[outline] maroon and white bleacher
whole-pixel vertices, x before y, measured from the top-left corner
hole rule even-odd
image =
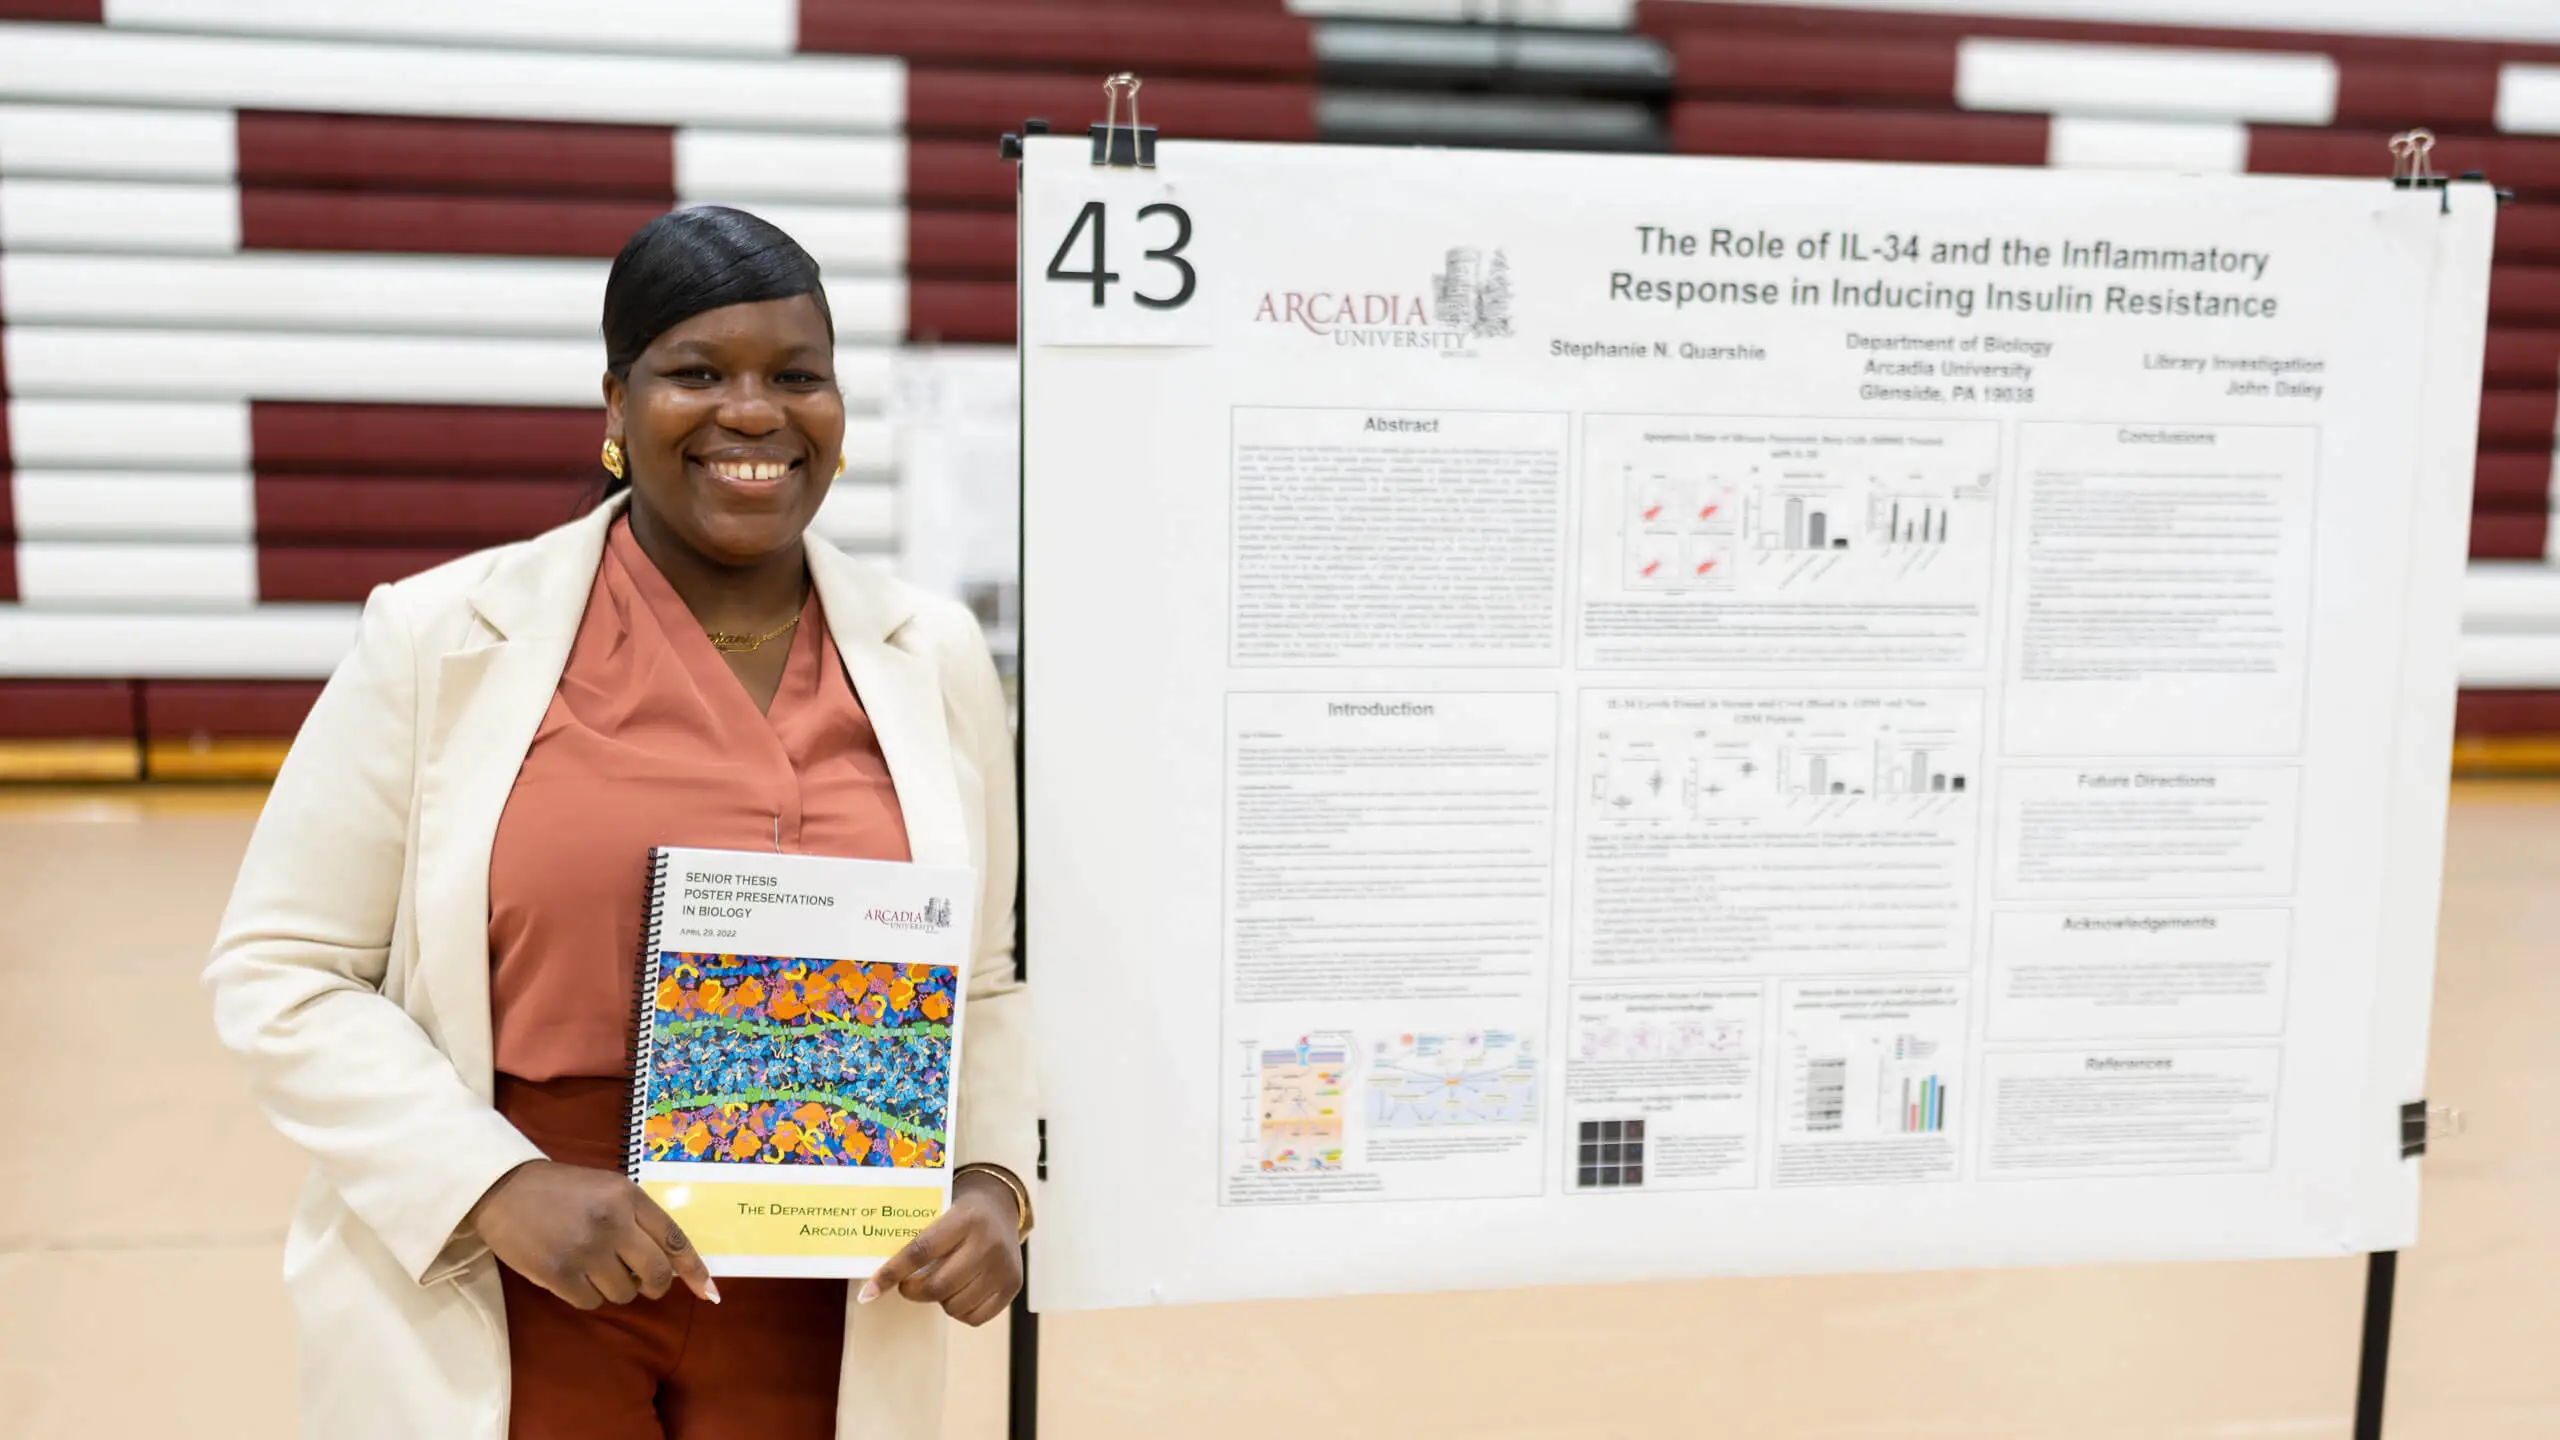
[[[1033,114],[1070,128],[1099,117],[1103,72],[1144,72],[1144,118],[1170,135],[1283,141],[1431,135],[1831,158],[2381,175],[2392,130],[2432,126],[2442,169],[2482,169],[2519,196],[2501,219],[2465,653],[2467,727],[2560,735],[2560,544],[2552,524],[2560,405],[2560,9],[2493,0],[2413,22],[2423,37],[2365,23],[2294,24],[2261,0],[2256,29],[2227,28],[2207,0],[1980,0],[1965,7],[1653,0],[745,0],[713,7],[663,0],[0,0],[0,775],[19,744],[43,773],[115,772],[119,753],[175,774],[237,742],[251,770],[293,729],[372,584],[566,518],[587,491],[600,424],[595,313],[606,263],[633,227],[673,204],[734,202],[784,224],[826,265],[850,409],[849,468],[820,522],[827,534],[887,564],[899,545],[901,355],[1013,341],[1013,177],[991,141]],[[1472,64],[1537,94],[1465,78]]]
[[[2180,7],[2116,3],[1925,6],[1701,3],[1697,0],[1638,0],[1634,24],[1673,54],[1672,146],[1686,152],[1977,164],[2079,166],[2359,176],[2385,173],[2388,136],[2421,125],[2437,134],[2436,168],[2447,173],[2481,171],[2518,198],[2500,214],[2472,532],[2463,726],[2474,732],[2560,734],[2560,473],[2560,9],[2511,8],[2505,17],[2452,15],[2431,34],[2385,33],[2333,23],[2348,7],[2326,6],[2331,22],[2245,28],[2222,22],[2241,7],[2186,5],[2178,23],[2133,23]],[[2393,26],[2423,29],[2426,19],[2401,14]]]

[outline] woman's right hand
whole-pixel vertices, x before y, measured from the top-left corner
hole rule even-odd
[[[507,1172],[476,1204],[466,1221],[502,1263],[580,1310],[663,1296],[678,1278],[700,1298],[718,1304],[718,1291],[702,1259],[682,1231],[646,1193],[620,1174],[536,1159]]]

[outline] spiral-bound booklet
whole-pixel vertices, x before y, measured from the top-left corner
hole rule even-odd
[[[629,1175],[681,1224],[716,1276],[866,1277],[946,1208],[975,880],[967,869],[801,855],[666,847],[654,850],[638,982],[635,1067],[627,1162]]]

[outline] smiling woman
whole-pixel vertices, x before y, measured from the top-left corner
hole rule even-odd
[[[796,624],[805,578],[798,543],[843,464],[844,402],[833,373],[834,334],[816,263],[782,231],[750,214],[720,206],[672,212],[648,223],[625,244],[608,279],[604,303],[607,494],[630,490],[630,531],[642,550],[677,589],[762,709],[772,698],[786,652],[763,649]]]
[[[818,266],[785,233],[746,212],[705,206],[653,219],[622,248],[603,296],[606,495],[588,516],[530,542],[483,552],[375,592],[357,646],[315,705],[262,815],[208,973],[223,1039],[248,1059],[262,1105],[317,1162],[290,1244],[306,1431],[427,1437],[508,1436],[923,1440],[939,1433],[941,1316],[983,1324],[1019,1291],[1035,1134],[1025,1007],[1010,951],[1015,859],[1012,750],[1004,702],[983,638],[968,613],[856,564],[807,531],[840,467],[846,419]],[[646,856],[662,844],[972,865],[982,881],[946,1210],[853,1297],[843,1281],[731,1279],[724,1297],[681,1229],[623,1175]]]

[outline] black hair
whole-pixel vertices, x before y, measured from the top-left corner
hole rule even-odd
[[[699,206],[672,211],[646,222],[624,245],[614,261],[605,286],[601,324],[608,372],[627,381],[632,364],[662,333],[692,317],[725,306],[811,295],[833,338],[833,328],[817,262],[783,230],[748,212],[721,206]],[[628,480],[606,476],[603,493],[607,498],[627,488]]]

